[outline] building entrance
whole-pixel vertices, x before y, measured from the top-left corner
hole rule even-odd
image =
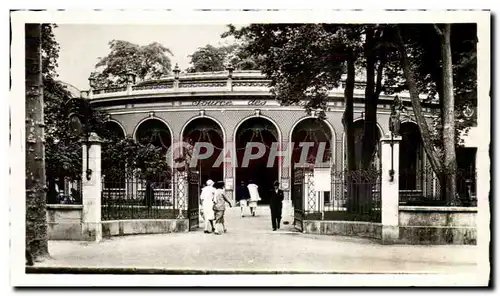
[[[278,180],[279,174],[279,162],[277,157],[268,163],[269,157],[273,143],[278,142],[279,138],[277,129],[272,122],[264,118],[250,118],[241,124],[236,133],[236,147],[237,163],[235,183],[238,187],[242,181],[246,184],[252,182],[259,186],[259,194],[262,199],[260,203],[265,204],[269,203],[269,194],[273,188],[273,183]],[[263,148],[251,147],[249,143],[261,143]],[[254,159],[249,155],[259,156]],[[245,152],[247,155],[247,161],[245,161]]]
[[[223,180],[223,165],[214,166],[218,157],[223,150],[224,146],[224,139],[222,129],[216,122],[209,118],[198,118],[190,122],[185,128],[183,134],[183,141],[193,146],[200,142],[211,144],[213,148],[213,152],[210,157],[206,158],[201,156],[208,153],[207,148],[203,148],[199,151],[200,155],[199,159],[197,161],[195,171],[197,171],[200,179],[201,186],[203,186],[209,178],[215,182]]]

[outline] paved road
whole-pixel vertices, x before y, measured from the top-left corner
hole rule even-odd
[[[156,235],[148,235],[117,237],[98,243],[59,241],[49,241],[49,250],[52,258],[38,265],[47,266],[84,267],[125,267],[225,271],[232,270],[251,271],[327,272],[394,273],[448,273],[475,272],[477,246],[434,246],[382,245],[372,240],[333,236],[307,235],[296,232],[289,224],[278,231],[272,231],[269,207],[259,207],[257,217],[239,217],[239,208],[228,209],[226,217],[228,232],[222,235],[205,234],[201,231]]]

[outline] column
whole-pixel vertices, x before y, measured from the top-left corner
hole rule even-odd
[[[393,137],[389,134],[384,136],[381,140],[382,173],[381,174],[381,211],[382,233],[382,243],[389,244],[397,242],[399,238],[399,145],[402,137]],[[392,179],[389,171],[394,170],[394,173]]]
[[[290,178],[291,162],[291,154],[292,148],[291,150],[289,139],[283,139],[279,148],[281,155],[278,159],[278,164],[281,171],[281,180],[279,180],[281,188],[284,192],[284,200],[289,204],[291,200],[291,196],[290,192],[292,183]]]
[[[282,216],[285,221],[289,219],[293,222],[293,207],[291,199],[291,192],[293,183],[290,172],[291,170],[291,156],[292,150],[290,140],[285,138],[281,142],[279,149],[281,156],[277,157],[278,161],[279,168],[281,172],[280,186],[284,193],[283,209]]]
[[[231,200],[234,205],[235,203],[235,196],[234,194],[236,186],[237,186],[235,177],[232,170],[236,167],[237,158],[236,153],[233,146],[234,146],[233,140],[231,136],[226,136],[223,152],[221,152],[223,155],[218,157],[223,157],[221,165],[223,166],[223,173],[225,186],[226,196]]]
[[[102,240],[101,211],[101,193],[102,189],[101,168],[101,140],[96,133],[91,133],[86,143],[84,142],[82,146],[82,204],[83,208],[82,213],[82,231],[83,237],[90,241],[98,242]],[[88,164],[87,161],[87,152],[88,154]],[[88,172],[86,168],[90,169]]]
[[[175,193],[173,198],[174,200],[174,210],[176,210],[176,219],[187,219],[188,217],[187,209],[188,203],[187,204],[188,198],[188,174],[187,169],[174,169],[173,173],[174,175],[174,186]]]

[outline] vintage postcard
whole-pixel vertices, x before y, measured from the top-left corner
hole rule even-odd
[[[471,286],[484,287],[490,284],[490,106],[491,16],[489,11],[340,11],[336,10],[218,11],[23,11],[11,12],[11,209],[11,284],[17,286]]]

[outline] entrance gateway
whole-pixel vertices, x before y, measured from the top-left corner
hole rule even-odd
[[[273,189],[273,183],[279,179],[279,164],[278,157],[269,161],[270,152],[272,147],[280,141],[277,127],[268,119],[261,117],[254,117],[244,120],[236,131],[235,141],[237,166],[235,170],[235,187],[239,186],[243,181],[247,186],[251,181],[258,186],[259,194],[262,199],[260,203],[268,205],[270,196],[269,192]],[[248,143],[255,143],[255,146],[247,147]],[[253,157],[248,157],[253,154]]]

